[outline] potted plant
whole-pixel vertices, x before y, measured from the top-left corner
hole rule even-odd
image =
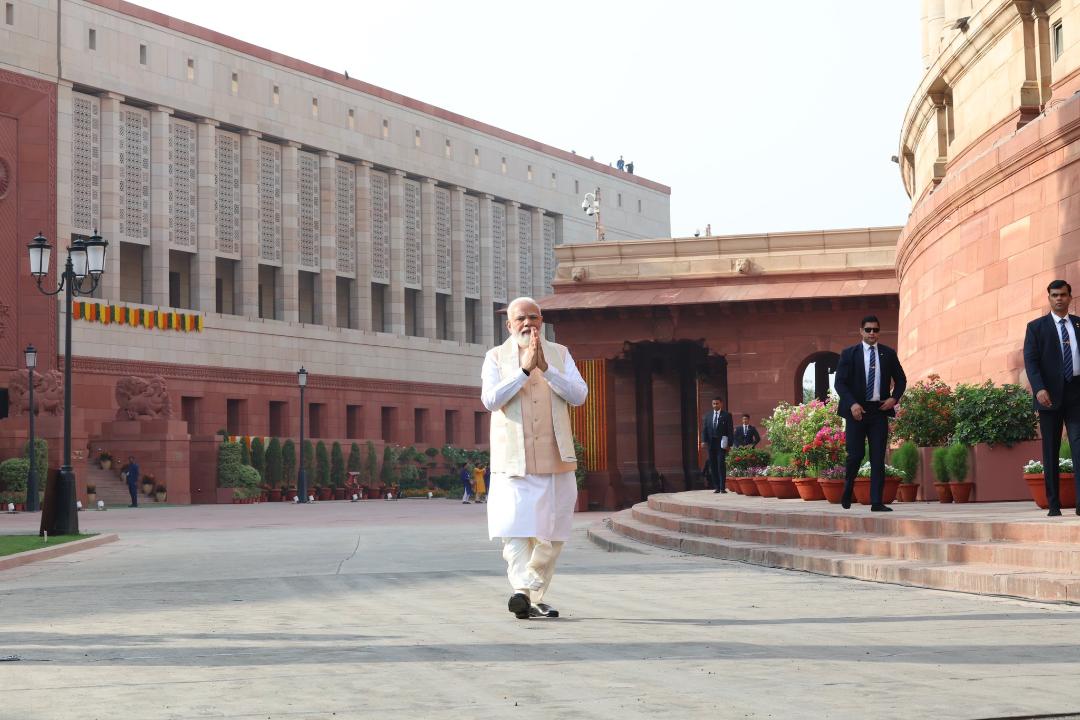
[[[819,471],[818,483],[826,500],[832,504],[840,504],[842,500],[843,490],[845,482],[846,468],[842,465],[836,465]]]
[[[150,496],[154,494],[156,479],[153,473],[146,473],[142,479],[142,490],[145,495]]]
[[[903,502],[912,502],[916,500],[919,487],[916,483],[918,468],[920,458],[918,448],[914,442],[906,441],[891,456],[891,462],[902,474],[901,483],[898,489],[898,499]]]
[[[934,486],[940,503],[951,503],[952,499],[951,490],[949,484],[949,475],[947,463],[948,452],[948,448],[944,447],[938,447],[934,449],[931,458],[931,466],[935,481]]]
[[[959,443],[955,443],[947,448],[945,460],[950,479],[949,486],[955,503],[968,503],[974,483],[966,481],[969,467],[968,459],[969,447]]]
[[[775,466],[771,467],[768,481],[774,497],[778,499],[798,499],[800,495],[794,482],[795,478],[800,476],[804,469],[799,466],[792,465],[783,467]]]
[[[1046,493],[1044,467],[1042,461],[1031,459],[1023,467],[1024,478],[1034,501],[1039,508],[1047,509],[1049,505]],[[1076,503],[1076,496],[1074,478],[1074,468],[1071,458],[1059,458],[1059,497],[1062,507],[1073,507]]]
[[[871,465],[867,460],[859,469],[854,486],[854,494],[856,501],[863,505],[871,505]],[[888,504],[895,502],[903,474],[901,470],[886,463],[884,467],[885,477],[883,492],[883,503]]]
[[[1026,499],[1016,478],[1016,468],[1022,465],[1025,459],[1040,453],[1040,443],[1036,440],[1038,419],[1032,406],[1031,393],[1019,385],[1011,384],[996,386],[988,381],[980,385],[959,385],[956,390],[957,402],[955,411],[956,421],[955,441],[972,448],[970,475],[978,479],[978,493],[980,501],[1005,501]]]
[[[155,489],[155,498],[157,502],[165,502],[166,498],[166,486],[163,484],[156,484]]]
[[[797,470],[796,475],[804,477],[804,481],[796,484],[803,485],[805,489],[798,492],[807,494],[803,499],[824,499],[824,495],[820,490],[819,476],[822,470],[843,464],[846,458],[846,436],[839,423],[829,419],[826,423],[816,430],[812,438],[803,444],[796,455],[793,462]],[[812,489],[811,485],[818,485],[818,490]]]
[[[742,447],[734,448],[728,452],[726,460],[728,471],[728,487],[741,494],[745,493],[743,480],[752,477],[760,472],[760,468],[769,464],[770,454],[767,450],[744,446]]]
[[[584,512],[589,510],[589,499],[588,490],[586,486],[587,473],[586,464],[586,450],[583,444],[574,436],[574,442],[575,454],[577,459],[575,473],[575,477],[577,488],[577,498],[575,508],[575,512]]]
[[[105,450],[98,450],[98,461],[101,468],[108,471],[112,466],[113,460],[112,454]]]
[[[96,484],[91,482],[86,482],[86,490],[88,505],[88,507],[92,507],[96,505]]]
[[[774,498],[775,492],[769,480],[773,477],[782,477],[783,472],[790,472],[788,466],[774,465],[770,465],[765,467],[761,474],[753,478],[758,493],[761,497]]]

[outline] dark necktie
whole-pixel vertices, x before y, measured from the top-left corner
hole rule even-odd
[[[876,385],[876,357],[877,355],[872,346],[870,349],[869,365],[867,379],[867,399],[872,401]]]
[[[1060,319],[1060,325],[1061,339],[1063,354],[1063,374],[1066,381],[1071,381],[1073,377],[1074,369],[1073,370],[1071,343],[1069,334],[1066,325],[1066,319]]]
[[[714,429],[715,431],[718,427],[718,411],[714,411],[714,416],[713,421]]]

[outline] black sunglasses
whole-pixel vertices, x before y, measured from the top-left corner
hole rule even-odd
[[[881,328],[877,327],[865,327],[861,329],[864,331],[862,332],[869,333],[879,333]]]

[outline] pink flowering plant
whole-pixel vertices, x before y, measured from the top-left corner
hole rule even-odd
[[[945,446],[949,444],[955,431],[956,425],[955,411],[956,407],[956,398],[951,388],[935,373],[907,388],[896,410],[896,418],[891,431],[894,441],[910,441],[921,447]]]
[[[829,424],[822,427],[817,431],[812,439],[804,444],[798,454],[799,458],[804,461],[807,467],[818,474],[828,468],[843,464],[846,458],[846,434],[838,425]]]

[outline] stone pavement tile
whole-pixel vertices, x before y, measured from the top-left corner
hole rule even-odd
[[[565,613],[559,620],[517,621],[504,609],[509,590],[496,543],[486,540],[483,510],[452,503],[400,502],[250,512],[251,507],[163,509],[156,527],[118,527],[136,520],[109,519],[121,541],[85,553],[8,571],[0,579],[0,655],[18,654],[20,662],[0,663],[0,716],[3,720],[209,718],[456,718],[983,718],[1080,710],[1070,690],[1080,679],[1080,609],[868,583],[751,566],[648,548],[642,553],[606,553],[586,541],[584,529],[601,515],[579,518],[548,599]]]

